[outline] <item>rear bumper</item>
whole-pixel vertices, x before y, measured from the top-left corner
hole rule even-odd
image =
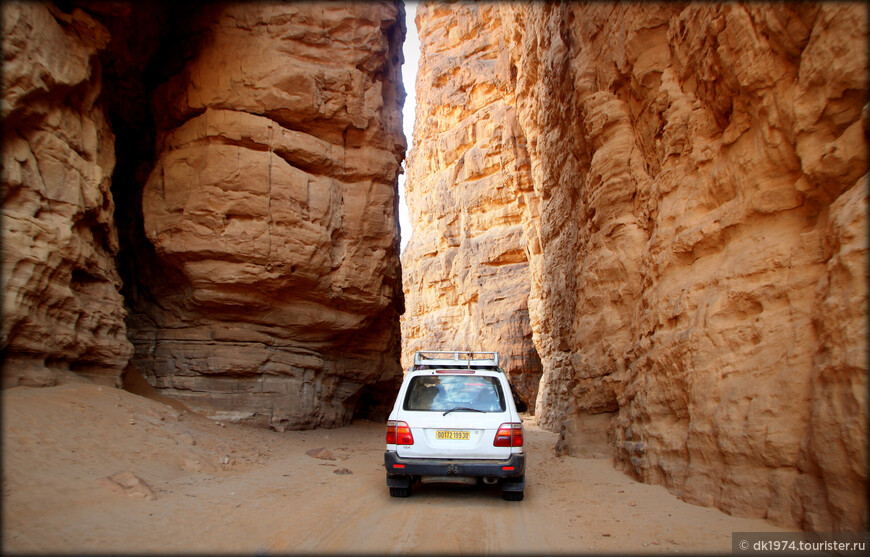
[[[525,471],[525,454],[513,454],[508,460],[476,460],[454,459],[404,459],[399,457],[395,451],[385,451],[385,467],[387,471],[387,483],[389,487],[407,487],[412,476],[451,476],[505,478],[510,484],[510,478],[521,482]],[[395,485],[391,484],[391,478]]]

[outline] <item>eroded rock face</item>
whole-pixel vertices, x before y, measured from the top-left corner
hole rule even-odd
[[[3,3],[2,14],[3,63],[2,80],[2,253],[2,336],[0,346],[4,354],[3,387],[19,385],[38,386],[85,378],[115,386],[133,350],[126,336],[125,310],[114,258],[119,249],[110,184],[115,161],[113,136],[100,103],[101,79],[98,54],[109,42],[109,33],[98,21],[78,8],[68,13],[47,4],[31,2]]]
[[[414,232],[403,254],[403,282],[407,309],[402,318],[403,367],[411,366],[416,350],[498,350],[512,384],[533,411],[542,366],[532,341],[528,304],[530,278],[526,241],[523,231],[524,199],[517,191],[532,191],[526,153],[517,124],[504,41],[498,40],[501,23],[497,6],[433,5],[418,20],[422,49],[417,78],[418,95],[414,148],[409,155],[406,191]]]
[[[395,218],[397,176],[405,147],[400,111],[403,100],[399,69],[404,28],[402,6],[391,3],[330,4],[242,3],[207,5],[190,15],[190,26],[179,49],[189,54],[179,71],[157,86],[152,103],[157,126],[156,161],[141,196],[145,236],[153,244],[162,275],[141,286],[150,292],[139,299],[129,332],[136,347],[135,363],[160,388],[209,415],[263,422],[278,427],[338,426],[349,421],[365,385],[392,393],[400,372],[398,320],[402,298],[399,284],[398,229]]]
[[[442,36],[464,36],[462,23],[443,11],[471,12],[487,36],[481,43],[507,46],[509,83],[502,99],[519,123],[516,141],[527,149],[529,162],[515,156],[508,174],[531,173],[531,193],[520,179],[503,181],[520,205],[529,276],[528,319],[544,371],[537,397],[537,418],[548,428],[565,430],[567,446],[582,444],[581,433],[600,424],[620,467],[645,481],[664,484],[691,502],[818,531],[866,529],[867,370],[866,9],[859,4],[674,4],[648,5],[507,3],[496,6],[423,7],[418,27],[440,26]],[[488,86],[489,76],[440,94],[445,98]],[[430,281],[442,281],[451,275],[429,266]],[[415,258],[441,248],[414,245]],[[475,205],[454,209],[470,222]],[[424,180],[412,183],[410,198]]]
[[[338,425],[392,402],[400,375],[398,314],[402,311],[398,254],[396,179],[405,148],[400,111],[404,99],[400,71],[404,23],[403,5],[395,3],[112,3],[81,1],[55,6],[39,3],[3,4],[3,317],[4,385],[43,385],[84,376],[115,384],[129,362],[156,386],[210,416],[266,423],[278,429]]]

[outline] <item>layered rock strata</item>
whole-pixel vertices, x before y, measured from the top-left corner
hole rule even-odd
[[[454,36],[464,36],[468,18],[480,22],[481,45],[505,45],[509,54],[502,99],[518,120],[516,144],[526,146],[528,162],[517,156],[507,174],[531,173],[532,192],[514,177],[503,182],[521,206],[529,279],[529,322],[544,371],[537,397],[537,417],[545,427],[564,430],[566,447],[583,445],[582,433],[598,428],[621,468],[644,481],[664,484],[688,501],[817,531],[867,529],[867,379],[866,9],[859,4],[508,4],[429,6],[420,9],[421,37],[430,26],[442,37],[422,45],[436,52]],[[490,77],[463,83],[457,92],[438,92],[439,99],[487,87]],[[426,284],[440,285],[446,276],[432,267]],[[456,216],[475,210],[455,207]],[[482,122],[469,118],[467,130]],[[447,195],[434,189],[428,198]]]
[[[156,128],[156,161],[142,192],[143,229],[161,268],[141,296],[129,326],[136,350],[134,362],[156,386],[211,416],[267,423],[280,429],[347,424],[362,396],[370,400],[378,389],[392,393],[400,373],[398,315],[401,310],[396,183],[405,146],[400,113],[404,95],[400,82],[401,44],[404,37],[403,7],[387,2],[352,4],[208,4],[192,13],[179,50],[186,53],[179,70],[157,85],[152,99]]]
[[[418,20],[422,50],[417,77],[417,105],[413,147],[408,158],[407,198],[414,231],[403,253],[403,285],[407,307],[402,319],[402,366],[410,367],[416,350],[498,350],[505,369],[520,398],[533,410],[542,368],[532,338],[528,306],[530,275],[523,225],[524,199],[515,193],[531,187],[525,148],[517,142],[518,128],[509,82],[507,52],[497,33],[501,25],[497,6],[431,5]]]
[[[119,248],[110,183],[115,162],[114,137],[99,101],[102,83],[98,55],[110,41],[108,30],[95,19],[78,8],[68,13],[45,3],[4,3],[2,10],[3,69],[2,74],[2,172],[2,261],[0,290],[3,300],[0,345],[3,355],[3,387],[53,385],[63,381],[89,379],[115,386],[133,351],[126,335],[124,300],[119,292],[121,282],[113,259]]]

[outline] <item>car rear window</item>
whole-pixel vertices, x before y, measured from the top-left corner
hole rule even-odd
[[[408,411],[446,411],[458,408],[467,408],[487,412],[504,412],[506,407],[501,385],[496,377],[468,375],[430,375],[412,377],[403,406]]]

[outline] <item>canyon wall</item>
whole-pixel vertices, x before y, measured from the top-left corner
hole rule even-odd
[[[512,241],[525,252],[529,326],[544,371],[537,394],[537,418],[544,427],[563,431],[565,448],[582,455],[592,440],[615,457],[617,465],[640,480],[664,485],[687,501],[816,531],[867,530],[867,302],[866,9],[860,4],[580,4],[508,3],[488,5],[422,4],[417,16],[426,61],[451,52],[457,76],[478,66],[476,56],[488,51],[500,70],[487,68],[478,79],[440,79],[438,73],[420,73],[418,99],[432,86],[433,107],[418,113],[408,192],[416,236],[403,260],[409,309],[417,296],[433,305],[404,317],[403,330],[411,319],[454,331],[464,322],[442,295],[454,267],[429,263],[460,258],[430,230],[436,220],[428,209],[437,199],[454,200],[453,214],[463,223],[486,218],[489,208],[459,195],[459,181],[431,182],[413,169],[447,172],[448,137],[474,137],[475,126],[499,127],[494,116],[463,119],[451,99],[494,89],[492,103],[505,106],[492,154],[482,146],[474,160],[503,156],[505,177],[480,196],[503,198],[521,211],[522,234]],[[452,118],[450,127],[435,134],[432,122],[440,110]],[[460,36],[480,46],[476,50],[448,49]],[[456,84],[456,91],[437,89],[438,83]],[[505,144],[518,146],[504,158]]]
[[[406,311],[402,318],[402,367],[410,367],[416,350],[494,350],[500,352],[501,362],[520,398],[533,410],[542,368],[532,340],[528,305],[530,272],[523,231],[524,199],[515,193],[532,189],[525,147],[517,143],[518,125],[506,74],[508,70],[505,43],[497,41],[500,24],[497,6],[432,5],[418,23],[422,53],[418,67],[416,119],[413,147],[408,155],[407,200],[414,231],[402,255]]]
[[[400,71],[405,27],[402,3],[121,3],[76,2],[59,5],[28,3],[4,5],[4,257],[4,384],[56,382],[41,368],[71,370],[70,378],[102,374],[114,385],[124,372],[142,373],[151,384],[211,417],[267,424],[277,429],[343,425],[356,415],[391,404],[399,379],[399,314],[403,311],[398,252],[397,179],[406,146],[400,122],[404,95]]]
[[[399,72],[404,25],[401,9],[393,4],[240,4],[208,5],[193,14],[183,47],[190,54],[180,71],[157,85],[153,98],[157,124],[156,161],[143,190],[144,230],[167,277],[153,303],[143,303],[130,328],[136,351],[134,362],[165,391],[210,414],[297,428],[348,423],[364,385],[378,384],[387,390],[399,375],[397,326],[400,300],[396,182],[405,147],[401,126],[402,91]]]
[[[110,41],[108,30],[95,19],[80,10],[70,13],[38,3],[4,3],[2,10],[3,61],[2,76],[2,174],[2,269],[2,336],[0,340],[4,359],[3,386],[44,386],[82,377],[115,386],[133,351],[126,334],[124,301],[119,291],[121,281],[113,260],[119,249],[110,184],[115,163],[114,137],[99,99],[102,83],[98,54]]]

